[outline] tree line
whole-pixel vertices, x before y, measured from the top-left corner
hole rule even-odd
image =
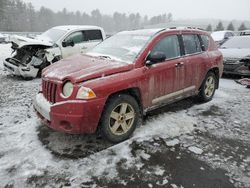
[[[138,13],[132,13],[128,15],[123,13],[116,12],[112,15],[106,15],[101,13],[98,9],[94,10],[89,14],[83,11],[70,12],[65,8],[61,11],[55,12],[48,8],[42,7],[36,11],[31,3],[25,3],[20,0],[0,0],[0,31],[16,31],[20,32],[24,31],[35,32],[39,32],[44,31],[54,26],[59,25],[95,25],[103,27],[107,32],[115,32],[123,30],[134,29],[142,28],[143,26],[161,23],[166,23],[173,20],[171,13],[165,14],[160,15],[149,18],[148,16],[142,16]]]
[[[224,27],[222,22],[220,21],[216,26],[214,30],[213,29],[211,24],[208,25],[206,29],[206,30],[211,32],[214,31],[222,31],[226,29],[226,30],[237,31],[235,30],[241,31],[249,29],[244,25],[246,24],[242,23],[241,24],[238,28],[235,28],[235,27],[232,22],[229,23],[227,27]]]

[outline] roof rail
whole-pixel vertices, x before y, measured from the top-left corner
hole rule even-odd
[[[200,30],[204,31],[204,29],[197,27],[186,26],[182,27],[171,27],[167,29],[193,29]]]

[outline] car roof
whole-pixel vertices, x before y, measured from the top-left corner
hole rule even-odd
[[[123,34],[138,35],[143,35],[150,36],[155,34],[166,29],[161,28],[158,28],[156,29],[143,29],[137,30],[125,31],[119,32],[119,34]]]
[[[61,25],[63,26],[59,26],[53,27],[53,29],[57,29],[67,31],[81,30],[85,30],[96,29],[102,30],[102,28],[97,26],[87,25]]]

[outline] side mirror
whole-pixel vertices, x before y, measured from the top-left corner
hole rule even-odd
[[[62,42],[62,46],[65,47],[72,46],[73,47],[75,45],[73,40],[67,40],[69,41],[64,41]]]
[[[147,58],[146,61],[147,59],[146,65],[150,65],[162,62],[166,60],[166,54],[164,52],[160,51],[156,52],[152,54],[150,53]]]

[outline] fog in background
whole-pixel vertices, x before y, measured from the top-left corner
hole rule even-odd
[[[37,10],[42,6],[49,8],[55,11],[61,10],[65,8],[72,11],[83,11],[89,13],[95,9],[99,9],[102,13],[107,14],[112,14],[115,12],[127,13],[127,14],[139,12],[142,15],[154,16],[157,15],[171,12],[176,19],[188,19],[192,18],[199,19],[203,18],[229,20],[250,20],[250,0],[151,0],[101,0],[59,0],[25,0],[25,2],[31,2]]]
[[[200,0],[156,0],[152,1],[132,0],[104,0],[106,1],[96,0],[89,1],[83,0],[0,0],[0,31],[34,32],[42,32],[52,27],[59,25],[95,25],[103,27],[108,34],[113,34],[118,31],[136,29],[157,27],[162,28],[180,26],[189,26],[202,28],[208,31],[221,30],[229,29],[230,30],[239,30],[250,29],[250,15],[249,10],[250,4],[249,0],[228,1],[224,0],[212,0],[208,1]]]

